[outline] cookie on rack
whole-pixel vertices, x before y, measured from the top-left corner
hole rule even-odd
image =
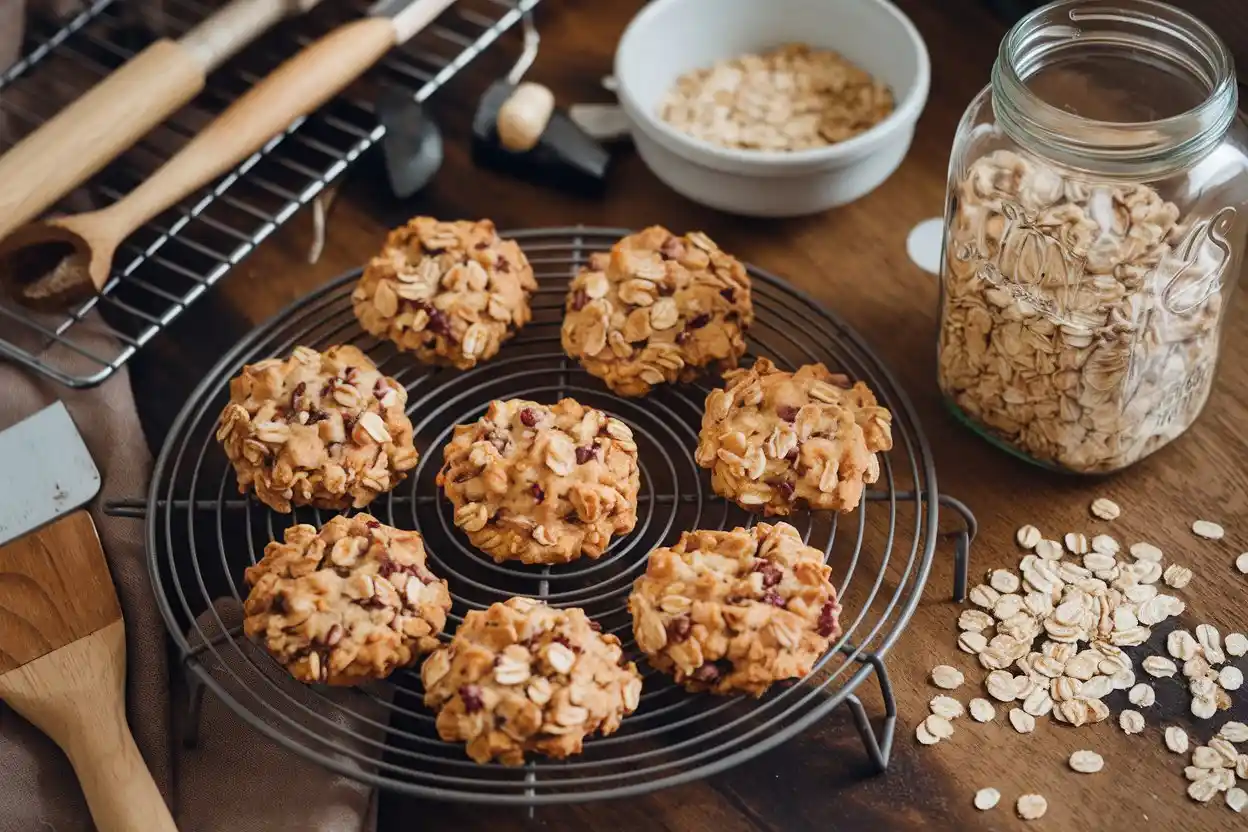
[[[866,484],[875,483],[880,472],[877,453],[892,449],[891,412],[877,404],[874,394],[862,381],[851,384],[847,376],[830,373],[823,364],[805,365],[793,373],[781,370],[766,358],[759,358],[751,368],[726,372],[724,388],[713,390],[707,397],[695,460],[701,467],[710,469],[713,491],[745,508],[770,515],[787,515],[804,503],[812,509],[850,511],[859,504]]]
[[[637,645],[647,656],[652,667],[670,674],[687,690],[762,695],[774,682],[805,677],[840,632],[838,601],[822,551],[805,545],[797,529],[785,523],[760,523],[750,529],[684,532],[676,545],[651,552],[645,574],[636,581],[628,600]]]
[[[531,564],[560,564],[585,556],[596,559],[606,551],[612,536],[629,533],[635,525],[640,478],[636,445],[630,427],[608,414],[566,398],[551,406],[520,399],[492,401],[484,417],[474,424],[456,426],[452,440],[444,450],[444,464],[436,479],[454,508],[454,521],[477,547],[498,562],[513,560]]]
[[[581,752],[586,736],[613,734],[638,705],[643,681],[633,662],[625,662],[619,639],[601,632],[580,608],[557,609],[528,598],[512,598],[482,611],[469,611],[450,643],[431,653],[421,668],[426,706],[437,712],[436,727],[442,740],[465,742],[468,756],[482,764],[495,760],[510,766],[523,764],[526,751],[562,759]]]
[[[620,239],[608,253],[595,253],[571,283],[562,330],[563,350],[620,396],[644,396],[657,384],[692,381],[704,368],[728,369],[736,366],[746,347],[744,333],[753,321],[750,281],[743,265],[699,231],[679,237],[658,225]]]
[[[294,504],[334,510],[366,507],[376,496],[395,487],[417,463],[412,424],[404,412],[408,393],[398,381],[382,375],[371,360],[355,346],[341,345],[322,352],[300,345],[288,359],[268,359],[245,367],[230,383],[230,399],[219,419],[216,436],[236,471],[240,494],[252,489],[259,500],[279,512],[290,513]]]
[[[530,297],[537,287],[532,268],[517,243],[499,237],[491,220],[443,222],[430,217],[417,217],[390,233],[381,252],[370,260],[352,294],[355,315],[365,330],[415,354],[422,361],[468,369],[494,356],[503,344],[531,319]]]
[[[451,604],[447,583],[428,570],[421,534],[384,525],[366,513],[350,517],[336,516],[320,529],[302,523],[285,530],[284,542],[270,542],[260,562],[246,570],[245,578],[250,590],[244,604],[244,631],[249,637],[258,638],[273,657],[301,682],[351,686],[367,679],[382,679],[436,647]]]

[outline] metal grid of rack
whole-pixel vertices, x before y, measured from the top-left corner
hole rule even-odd
[[[0,354],[73,387],[89,387],[104,381],[283,224],[318,195],[385,134],[373,116],[371,92],[380,84],[397,84],[412,89],[415,100],[424,101],[537,5],[540,0],[460,0],[435,23],[392,54],[347,93],[293,126],[219,182],[160,216],[128,241],[118,254],[116,271],[101,295],[60,316],[37,316],[0,299]],[[126,3],[97,0],[62,27],[32,25],[24,58],[0,76],[0,152],[7,149],[146,45],[153,35],[136,25]],[[252,83],[337,24],[365,13],[360,3],[324,3],[310,13],[282,23],[213,75],[201,96],[94,179],[76,198],[100,208],[124,195]],[[176,38],[212,12],[212,0],[164,0],[160,34]]]
[[[944,507],[963,520],[954,534],[955,598],[964,595],[974,519],[961,503],[938,494],[931,452],[908,398],[858,335],[780,278],[751,267],[755,313],[745,362],[763,354],[789,368],[816,361],[867,382],[893,414],[894,449],[882,458],[882,477],[857,510],[846,515],[802,512],[786,519],[827,556],[843,607],[844,635],[808,677],[790,686],[777,686],[761,700],[689,695],[643,663],[633,640],[625,599],[653,547],[673,543],[683,529],[744,527],[757,519],[714,495],[691,457],[711,381],[663,387],[644,399],[619,399],[563,355],[559,335],[568,278],[593,252],[606,250],[625,231],[573,228],[515,232],[538,275],[533,321],[493,360],[469,372],[430,368],[361,332],[349,296],[358,272],[346,275],[290,307],[246,338],[209,373],[184,406],[156,463],[147,500],[112,506],[113,513],[146,518],[148,556],[159,602],[196,694],[193,709],[207,688],[255,727],[292,751],[348,776],[400,793],[428,798],[524,806],[624,797],[701,778],[749,759],[799,733],[842,704],[850,709],[870,760],[882,771],[888,764],[897,712],[883,658],[908,622],[919,600],[937,546],[938,512]],[[587,740],[584,754],[562,763],[536,758],[522,768],[474,765],[460,746],[439,740],[415,668],[398,671],[388,680],[352,693],[302,686],[288,676],[239,632],[237,611],[246,591],[241,575],[291,523],[323,524],[331,514],[305,508],[283,516],[237,494],[234,475],[214,439],[216,420],[228,397],[228,382],[244,365],[306,345],[322,348],[353,342],[406,388],[421,462],[406,482],[367,509],[384,522],[423,533],[432,571],[448,579],[454,601],[448,631],[468,612],[517,594],[543,598],[558,606],[579,606],[621,640],[646,677],[641,706],[614,736]],[[552,402],[565,395],[615,414],[631,426],[638,445],[643,478],[637,527],[600,558],[553,567],[497,564],[473,548],[453,525],[450,507],[433,481],[454,425],[478,419],[493,398],[519,397]],[[873,723],[856,690],[873,678],[884,701],[884,713]]]

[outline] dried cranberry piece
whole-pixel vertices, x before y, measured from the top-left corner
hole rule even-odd
[[[725,288],[718,293],[728,302],[731,303],[735,302],[735,292],[733,288]]]
[[[583,290],[578,290],[573,293],[572,302],[572,307],[573,311],[581,311],[590,301],[588,294]]]
[[[335,381],[331,380],[325,383],[320,390],[319,394],[322,399],[328,396],[332,390],[333,382]]]
[[[691,337],[688,331],[680,331],[676,336],[675,340],[677,344],[682,345],[686,343],[689,339]]]
[[[374,398],[380,399],[390,390],[383,379],[378,379],[374,387],[373,392]]]
[[[378,573],[380,577],[388,578],[396,572],[401,571],[401,568],[387,555],[383,553],[378,558]]]
[[[278,594],[273,597],[270,606],[270,610],[275,613],[280,614],[284,614],[288,609],[286,598],[285,594]]]
[[[449,319],[444,312],[430,306],[427,310],[429,318],[426,328],[430,331],[448,338],[452,337],[451,332],[451,328]]]
[[[324,411],[315,409],[310,411],[309,410],[307,424],[313,424],[328,419],[328,413]]]
[[[671,236],[660,246],[659,251],[660,255],[665,259],[680,259],[686,252],[686,248],[682,241],[676,236]]]
[[[683,615],[671,620],[666,627],[669,641],[676,643],[680,643],[687,640],[691,632],[692,624],[689,617]]]
[[[792,423],[796,420],[799,410],[799,408],[788,405],[777,405],[776,412],[779,417],[786,422]]]
[[[538,418],[538,414],[531,408],[525,408],[520,411],[519,416],[520,420],[524,426],[531,428],[537,424]]]
[[[348,382],[348,383],[352,383],[352,378],[358,369],[352,366],[345,367],[344,376],[344,380]]]
[[[838,619],[839,608],[834,599],[830,600],[825,603],[821,609],[816,628],[818,634],[826,638],[830,637],[838,630]]]
[[[796,462],[798,458],[799,454],[799,450],[795,447],[788,452],[785,456],[785,459],[790,462]]]
[[[575,456],[578,464],[586,464],[591,460],[596,458],[597,454],[597,446],[586,446],[575,448]]]
[[[763,587],[768,588],[776,586],[781,582],[783,575],[782,570],[771,561],[761,560],[755,566],[753,571],[761,573],[763,577]]]
[[[380,527],[380,522],[375,520],[371,520],[366,523],[366,526],[370,529],[375,529]]]
[[[723,674],[731,671],[731,663],[723,660],[715,662],[706,662],[694,671],[693,676],[695,680],[708,683],[717,681]]]
[[[291,399],[291,408],[297,407],[297,402],[300,397],[304,395],[307,386],[305,382],[300,382],[294,389]]]
[[[763,603],[769,604],[776,607],[784,608],[786,604],[785,600],[773,589],[766,592],[761,599]]]
[[[474,684],[468,684],[460,687],[458,692],[462,701],[463,701],[466,713],[474,713],[480,711],[484,706],[481,688]]]
[[[510,273],[510,263],[501,255],[499,255],[495,263],[495,269],[499,272],[506,273]]]
[[[601,624],[594,620],[590,620],[589,625],[592,630],[596,632],[601,632],[602,628]]]
[[[794,488],[793,484],[785,480],[774,479],[766,481],[768,485],[772,486],[775,490],[779,492],[782,498],[787,499],[791,498],[794,492]]]
[[[576,653],[580,653],[581,651],[580,647],[572,644],[569,639],[562,635],[556,635],[551,638],[552,643],[558,643]]]
[[[487,240],[480,240],[474,244],[474,249],[481,250],[489,247],[491,241]]]
[[[690,320],[687,325],[687,329],[694,330],[705,327],[710,322],[710,315],[705,313],[697,316]]]
[[[531,490],[534,497],[539,503],[543,501],[545,496],[545,493],[541,486],[537,483],[533,483],[531,486]]]

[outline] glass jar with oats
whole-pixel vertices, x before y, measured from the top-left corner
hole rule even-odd
[[[1187,13],[1152,0],[1062,0],[1037,10],[1019,22],[1002,42],[989,85],[972,101],[958,129],[950,165],[941,279],[938,375],[943,394],[954,412],[986,437],[1033,462],[1064,471],[1093,474],[1118,471],[1178,438],[1196,419],[1208,399],[1218,360],[1221,334],[1244,250],[1248,193],[1248,131],[1237,116],[1237,88],[1231,54],[1211,29]]]

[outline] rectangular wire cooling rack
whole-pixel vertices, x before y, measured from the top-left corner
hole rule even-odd
[[[210,188],[183,201],[130,238],[118,253],[116,270],[102,294],[59,316],[34,315],[0,298],[0,358],[12,359],[71,387],[92,387],[108,378],[302,207],[309,203],[384,135],[373,114],[372,96],[380,84],[399,84],[411,89],[421,103],[530,12],[541,0],[460,0],[436,22],[391,55],[345,94],[291,128]],[[134,3],[96,0],[60,27],[31,21],[23,57],[0,76],[0,153],[13,145],[144,47],[154,35],[137,21]],[[85,191],[91,207],[102,207],[129,192],[230,102],[288,57],[340,23],[365,14],[361,2],[325,2],[308,14],[284,22],[213,74],[201,96],[89,182]],[[158,36],[178,37],[212,12],[215,0],[163,0]],[[60,212],[84,209],[81,193],[57,208]]]

